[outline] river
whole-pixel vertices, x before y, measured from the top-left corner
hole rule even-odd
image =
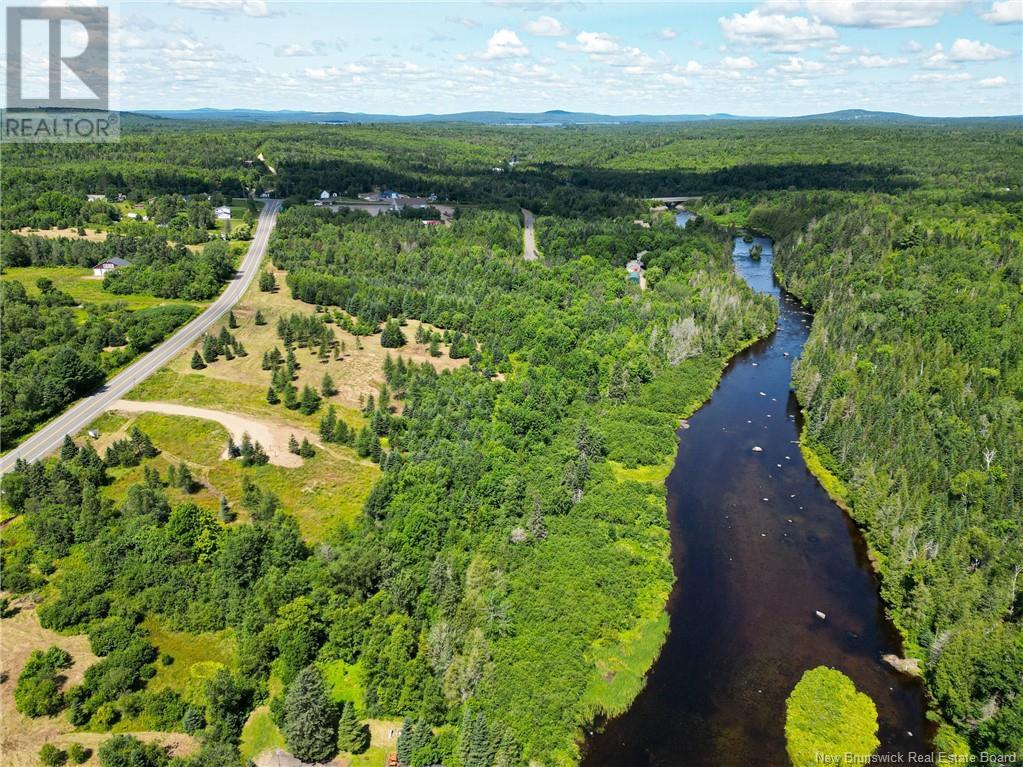
[[[780,308],[776,332],[734,357],[713,395],[680,432],[680,449],[666,483],[676,585],[669,599],[670,632],[644,688],[627,713],[606,723],[584,746],[584,767],[647,767],[666,765],[692,767],[783,767],[788,764],[784,741],[785,699],[804,671],[822,664],[839,669],[876,702],[880,722],[878,754],[927,753],[925,707],[921,685],[894,672],[880,661],[882,653],[900,653],[900,638],[886,618],[860,533],[844,512],[832,502],[805,465],[797,443],[801,417],[790,384],[792,366],[808,337],[812,315],[774,280],[771,241],[758,237],[754,244],[737,240],[733,258],[738,272],[755,290],[776,297]],[[759,261],[747,257],[751,244],[764,247]]]

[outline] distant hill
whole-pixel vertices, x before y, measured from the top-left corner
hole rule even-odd
[[[445,114],[396,115],[350,112],[323,112],[290,110],[270,111],[265,110],[200,108],[191,110],[141,110],[135,114],[183,120],[247,122],[302,123],[434,123],[445,122],[496,125],[532,125],[543,126],[678,123],[709,121],[765,121],[894,124],[920,124],[1023,121],[1023,115],[954,118],[917,116],[899,113],[853,109],[794,117],[763,117],[741,116],[724,113],[676,115],[614,115],[556,110],[534,113],[495,111],[475,111]]]

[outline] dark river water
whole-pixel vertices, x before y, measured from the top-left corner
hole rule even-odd
[[[900,653],[900,639],[886,618],[859,532],[806,469],[797,443],[801,416],[790,388],[791,366],[807,339],[812,317],[773,277],[770,241],[757,238],[765,251],[759,262],[748,258],[749,245],[737,240],[734,258],[738,272],[755,290],[776,297],[781,307],[777,331],[733,358],[712,397],[680,433],[680,448],[667,484],[673,559],[677,582],[669,600],[670,632],[643,690],[627,713],[610,721],[584,745],[585,767],[622,767],[664,765],[692,767],[783,767],[788,764],[784,739],[785,701],[804,671],[822,664],[841,670],[877,703],[882,754],[928,752],[922,687],[891,670],[880,661],[882,653]]]

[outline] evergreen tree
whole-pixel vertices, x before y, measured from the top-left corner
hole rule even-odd
[[[288,347],[286,358],[286,367],[289,378],[289,381],[293,379],[295,373],[299,367],[298,363],[293,350]]]
[[[321,392],[323,397],[330,397],[338,393],[333,380],[329,373],[325,373],[321,381]]]
[[[66,462],[72,462],[78,455],[78,447],[70,436],[66,434],[60,452],[60,460]]]
[[[260,310],[257,310],[255,316],[254,321],[256,326],[262,326],[266,325],[266,320],[264,316]]]
[[[321,418],[319,429],[322,442],[333,442],[337,423],[336,409],[334,405],[330,405],[325,413]]]
[[[381,346],[385,348],[399,348],[406,345],[407,340],[397,320],[393,319],[389,319],[386,323],[381,335]]]
[[[198,350],[196,350],[193,354],[191,361],[191,368],[197,370],[204,369],[206,365],[203,359]]]
[[[616,361],[612,369],[610,379],[608,390],[608,398],[615,402],[620,403],[624,402],[628,393],[629,379],[628,371],[620,361]]]
[[[322,675],[315,665],[309,665],[300,671],[288,688],[285,699],[283,732],[288,750],[300,760],[308,762],[325,762],[332,758],[337,750],[337,728],[338,722],[336,708],[329,698]]]
[[[219,505],[218,516],[225,523],[229,523],[233,521],[235,517],[234,513],[227,500],[226,496],[221,495]]]
[[[177,478],[177,484],[180,490],[186,493],[193,493],[196,483],[189,468],[185,463],[181,463],[178,469]]]
[[[315,451],[311,444],[307,438],[303,438],[301,445],[299,447],[298,454],[302,457],[307,459],[315,456]]]
[[[283,403],[287,409],[293,410],[299,408],[299,401],[296,393],[296,389],[292,384],[288,383],[284,387]]]
[[[259,289],[263,292],[274,292],[277,286],[275,276],[266,270],[260,273],[259,284]]]
[[[383,452],[381,442],[379,438],[375,434],[371,434],[370,439],[371,439],[369,451],[369,457],[376,463],[380,463],[383,457]]]
[[[298,455],[300,447],[298,442],[294,434],[290,434],[288,442],[288,450],[292,453]]]
[[[159,452],[153,444],[149,436],[142,431],[137,426],[133,426],[129,433],[129,437],[133,448],[136,454],[140,458],[151,458],[156,456]]]
[[[441,352],[437,338],[435,337],[430,339],[429,348],[429,353],[432,357],[436,358],[441,356]]]
[[[342,418],[338,418],[334,433],[333,441],[339,444],[346,445],[351,445],[352,441],[352,433],[346,423]]]
[[[405,717],[396,744],[396,754],[398,762],[403,767],[409,767],[412,757],[415,734],[415,726],[409,717]]]
[[[228,316],[228,327],[232,329],[238,328],[238,323],[232,309],[230,310]]]
[[[273,386],[269,386],[267,392],[266,399],[269,404],[274,405],[279,403],[280,399],[275,388]]]
[[[355,443],[355,447],[357,454],[361,457],[365,458],[371,455],[373,448],[372,446],[374,442],[379,446],[379,440],[366,425],[358,433]]]
[[[210,364],[214,362],[218,359],[219,353],[218,342],[213,336],[207,335],[204,336],[202,357],[206,364]]]
[[[368,727],[357,719],[354,705],[347,701],[344,705],[338,727],[338,745],[340,750],[355,754],[363,753],[369,747],[370,739]]]
[[[81,500],[77,519],[73,528],[73,534],[76,542],[90,541],[95,538],[103,527],[101,498],[96,486],[88,481],[83,481],[82,485]]]
[[[306,415],[311,415],[318,409],[321,403],[321,398],[308,384],[303,387],[300,400],[300,412]]]

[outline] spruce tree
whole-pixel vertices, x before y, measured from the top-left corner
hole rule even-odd
[[[358,720],[353,703],[345,702],[338,727],[338,745],[340,750],[355,754],[363,753],[368,748],[370,741],[368,726]]]
[[[207,366],[204,361],[198,350],[196,350],[193,354],[191,361],[191,368],[197,370],[203,369]]]
[[[321,401],[320,397],[308,384],[303,387],[300,400],[300,412],[306,415],[311,415],[319,408]]]
[[[255,325],[262,326],[266,325],[266,321],[264,316],[260,310],[257,310],[255,317]]]
[[[219,506],[219,518],[225,523],[229,523],[234,520],[235,516],[227,500],[226,496],[222,495],[221,494]]]
[[[274,387],[270,386],[268,388],[266,397],[268,404],[274,405],[279,403],[280,399]]]
[[[70,436],[66,434],[60,452],[60,460],[66,462],[73,461],[78,455],[78,447]]]
[[[229,311],[228,318],[228,327],[232,329],[238,328],[238,323],[234,314],[233,311]]]
[[[189,468],[185,463],[181,463],[178,469],[177,476],[177,484],[180,490],[189,494],[193,492],[196,484],[192,474]]]
[[[339,444],[346,445],[351,445],[352,441],[352,434],[345,421],[341,418],[339,418],[335,427],[333,441]]]
[[[216,339],[211,335],[204,336],[202,357],[206,364],[210,364],[214,362],[218,359],[219,351],[219,345]]]
[[[326,414],[322,415],[319,428],[320,435],[323,442],[329,442],[334,441],[334,436],[337,423],[336,409],[334,405],[330,405],[327,410]]]
[[[299,447],[298,454],[302,457],[307,459],[315,456],[315,451],[311,444],[307,438],[303,438],[301,445]]]
[[[396,754],[399,764],[403,767],[409,767],[412,757],[415,734],[415,726],[409,717],[405,717],[403,721],[400,733],[397,739],[396,748]]]
[[[393,319],[389,319],[386,323],[381,335],[381,346],[385,348],[399,348],[406,345],[407,341],[405,336],[397,320]]]
[[[290,434],[288,442],[288,450],[292,453],[298,455],[300,447],[298,442],[294,434]]]
[[[321,381],[321,392],[323,397],[330,397],[336,394],[337,390],[332,378],[329,373],[325,373]]]
[[[284,706],[284,738],[289,751],[300,760],[308,762],[326,762],[337,753],[337,714],[335,705],[330,701],[322,675],[315,665],[310,665],[300,671],[287,690]]]
[[[283,399],[283,403],[287,409],[293,410],[299,407],[299,403],[295,387],[289,383],[285,385]]]

